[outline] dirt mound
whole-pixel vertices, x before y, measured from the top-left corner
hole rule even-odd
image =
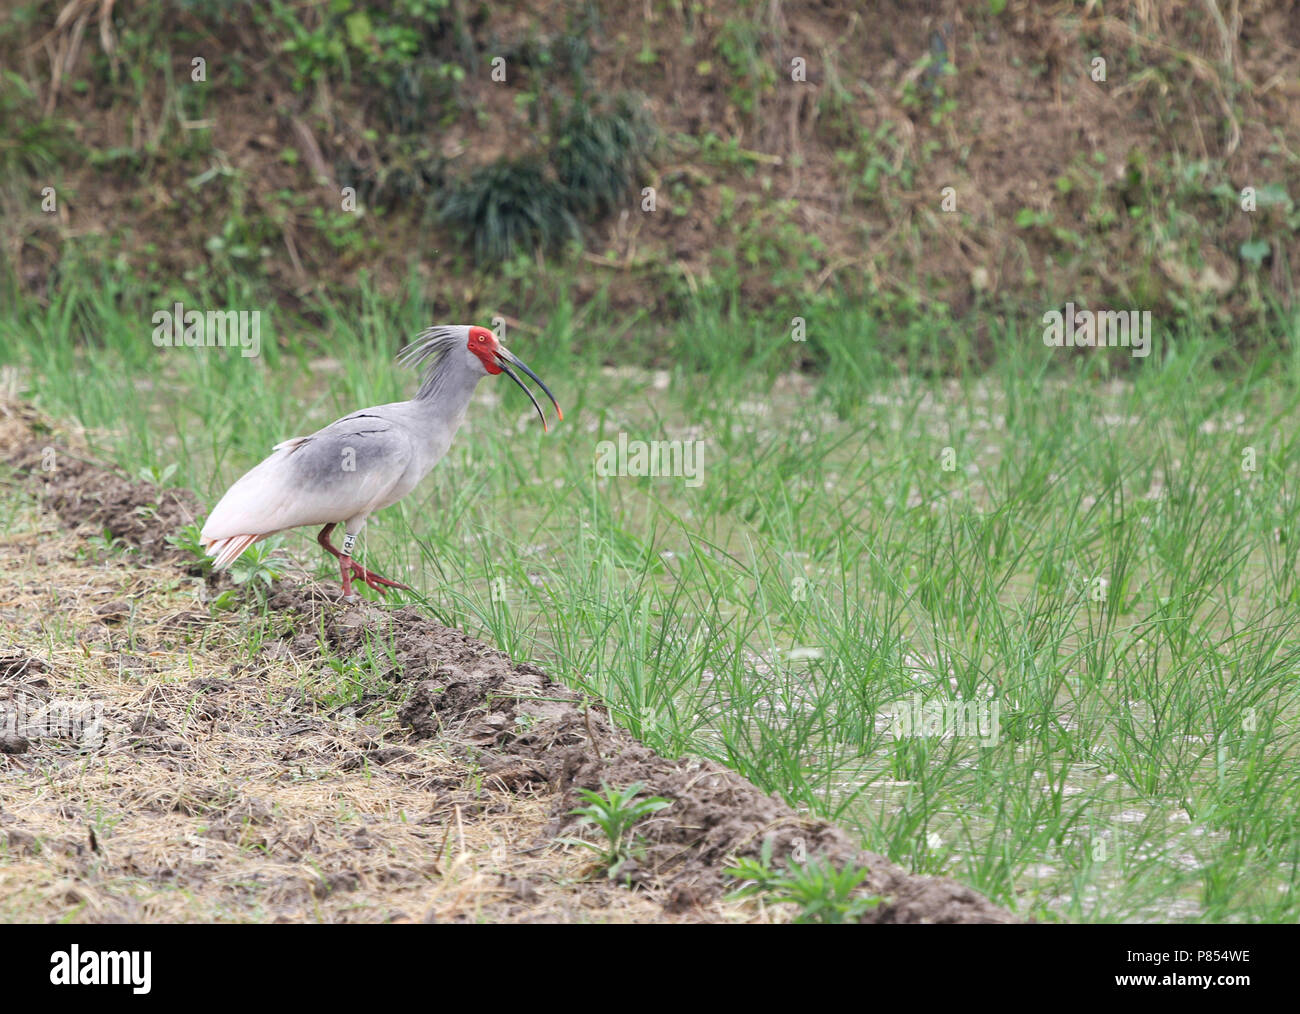
[[[0,399],[0,457],[28,481],[29,487],[40,496],[47,507],[73,524],[86,524],[137,549],[146,560],[183,560],[186,556],[166,542],[166,538],[197,518],[201,509],[196,497],[188,490],[158,487],[130,479],[110,466],[88,458],[82,450],[69,448],[56,430],[30,406]]]
[[[494,908],[476,907],[476,918],[564,918],[539,899],[537,884],[565,880],[565,890],[595,892],[605,907],[585,908],[585,918],[610,918],[611,897],[649,906],[629,918],[746,918],[720,909],[728,884],[722,870],[738,857],[757,857],[768,840],[776,866],[799,854],[869,867],[862,891],[886,899],[865,918],[882,922],[1008,922],[1014,917],[952,880],[912,876],[879,855],[863,851],[845,831],[823,821],[808,819],[728,770],[706,760],[661,757],[612,724],[607,711],[551,680],[544,672],[431,620],[415,609],[341,603],[338,589],[282,584],[266,603],[273,628],[252,659],[177,686],[160,678],[169,650],[194,651],[218,622],[192,610],[169,611],[142,630],[137,618],[169,578],[175,583],[187,565],[163,538],[198,511],[192,494],[133,482],[55,447],[58,467],[41,469],[51,443],[29,438],[0,451],[62,525],[106,529],[137,551],[120,569],[147,569],[146,589],[89,608],[85,641],[106,644],[136,677],[126,704],[109,707],[110,757],[142,751],[177,772],[178,786],[132,790],[170,820],[200,818],[202,844],[247,849],[252,843],[290,867],[329,845],[310,878],[276,866],[284,900],[358,891],[379,874],[349,864],[372,848],[400,848],[439,859],[433,840],[468,822],[495,821],[495,834],[510,833],[512,847],[493,867]],[[645,848],[620,872],[628,891],[607,882],[574,887],[574,856],[565,878],[529,868],[523,857],[539,851],[563,857],[562,835],[577,832],[568,811],[578,803],[577,790],[638,783],[672,803],[636,826]],[[400,791],[413,809],[418,797],[441,796],[425,817],[424,834],[413,835],[405,823],[330,837],[303,814],[286,823],[275,785],[296,770],[362,778],[349,789],[369,805]],[[273,699],[267,681],[278,666],[322,666],[324,656],[367,660],[377,684],[400,686],[402,701],[384,729],[383,700],[362,699],[329,715]],[[30,693],[51,695],[61,667],[17,651],[6,653],[1,678],[11,692],[21,679]],[[273,753],[253,761],[227,757],[219,745],[198,749],[195,729],[234,731]],[[212,886],[212,873],[167,867],[165,850],[155,848],[152,866],[133,875],[181,877],[193,893]],[[89,844],[64,835],[71,880],[87,876],[97,844],[92,830]],[[35,832],[8,819],[10,854]],[[114,630],[133,623],[131,652],[114,641]],[[408,894],[428,884],[409,872],[396,878]],[[156,911],[114,909],[121,918],[157,918]],[[57,556],[58,535],[50,532],[37,548]],[[435,748],[441,761],[432,767],[421,749]],[[0,763],[22,763],[26,749]],[[238,781],[230,772],[250,767]]]

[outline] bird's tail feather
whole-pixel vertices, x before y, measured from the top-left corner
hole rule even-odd
[[[223,570],[236,560],[249,546],[260,539],[258,534],[233,536],[222,539],[210,540],[203,545],[214,560],[214,570]]]

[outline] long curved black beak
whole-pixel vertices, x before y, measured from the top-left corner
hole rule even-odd
[[[514,372],[510,369],[508,364],[513,364],[538,384],[549,398],[556,409],[559,420],[563,420],[562,410],[554,396],[547,386],[524,362],[503,347],[498,347],[496,354],[498,364],[501,368],[528,396],[542,420],[545,431],[549,432],[549,427],[543,410],[531,391]]]

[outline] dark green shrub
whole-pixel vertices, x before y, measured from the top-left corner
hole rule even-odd
[[[565,188],[569,208],[580,216],[606,214],[623,199],[645,169],[647,156],[655,136],[653,125],[643,108],[625,97],[605,112],[576,99],[557,127],[552,162],[559,182]]]
[[[578,224],[567,204],[565,189],[547,175],[544,166],[538,158],[530,156],[519,159],[499,162],[475,171],[473,175],[449,186],[439,210],[442,221],[460,230],[463,242],[471,245],[477,260],[503,260],[518,251],[552,247],[579,236]]]

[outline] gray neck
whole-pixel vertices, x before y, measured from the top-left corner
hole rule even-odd
[[[412,402],[418,414],[430,425],[441,425],[454,431],[463,419],[476,386],[486,374],[476,362],[468,362],[469,355],[458,355],[459,350],[450,350],[450,354],[444,356],[431,367]]]

